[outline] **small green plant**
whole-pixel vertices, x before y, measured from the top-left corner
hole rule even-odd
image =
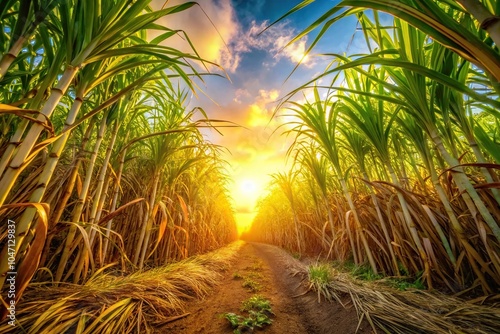
[[[406,267],[399,261],[397,263],[400,274],[404,276],[408,276],[409,274],[409,273]]]
[[[260,312],[251,310],[250,312],[249,310],[250,318],[253,319],[253,323],[255,327],[262,328],[266,325],[270,325],[272,324],[272,320],[269,315],[263,312]]]
[[[263,265],[262,261],[258,260],[259,261],[255,261],[253,265],[251,266],[251,270],[256,271],[261,271],[263,269]]]
[[[242,303],[241,311],[249,313],[247,317],[233,313],[226,313],[222,315],[229,321],[232,328],[234,329],[233,333],[238,334],[245,332],[252,332],[256,328],[262,328],[273,323],[271,318],[269,317],[273,315],[270,304],[270,301],[259,295],[255,295]]]
[[[391,286],[401,291],[411,290],[414,289],[422,290],[426,289],[425,285],[420,281],[418,280],[413,282],[409,282],[404,280],[396,280],[392,282]]]
[[[242,303],[242,306],[241,311],[247,311],[249,312],[253,310],[264,313],[270,315],[272,314],[271,308],[270,301],[264,298],[263,296],[259,295],[254,295],[247,300]]]
[[[398,267],[403,277],[391,278],[393,277],[384,278],[382,275],[374,274],[371,268],[365,265],[357,265],[351,261],[339,262],[341,261],[333,261],[332,265],[339,271],[345,272],[358,279],[366,281],[378,281],[401,291],[412,289],[425,290],[426,287],[423,281],[423,271],[421,271],[414,277],[409,277],[408,271],[402,264],[398,262]]]
[[[348,272],[353,276],[358,279],[366,281],[373,281],[382,279],[383,277],[382,275],[374,274],[372,268],[366,265],[357,265],[352,262],[346,262],[339,265],[340,269]]]
[[[261,287],[260,284],[249,277],[246,277],[242,285],[245,288],[253,292],[257,292],[259,291]]]
[[[233,328],[235,328],[239,326],[242,323],[243,317],[234,313],[224,313],[223,315],[230,323]]]
[[[388,279],[389,285],[399,290],[404,291],[408,290],[409,289],[415,289],[422,290],[426,289],[426,287],[423,281],[423,277],[422,276],[423,272],[419,272],[416,278],[417,279],[407,278],[392,278]]]
[[[330,268],[327,264],[316,264],[318,265],[313,265],[309,266],[308,270],[309,278],[310,281],[316,284],[325,285],[329,283],[331,279],[331,275]]]
[[[333,299],[335,299],[342,304],[339,297],[329,288],[330,283],[332,280],[332,276],[331,267],[327,264],[316,264],[308,266],[309,289],[316,291],[318,296],[318,302],[322,301],[321,300],[321,296],[324,296],[325,299],[330,301]]]
[[[237,272],[233,273],[233,278],[234,280],[238,280],[243,279],[243,276]]]
[[[262,279],[263,277],[264,276],[260,273],[256,272],[251,272],[246,275],[247,278],[256,279]]]

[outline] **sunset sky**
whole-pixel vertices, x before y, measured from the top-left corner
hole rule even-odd
[[[202,57],[220,64],[225,70],[231,81],[217,77],[208,78],[200,86],[213,101],[202,94],[192,98],[190,106],[201,106],[210,118],[229,120],[246,128],[221,129],[222,137],[214,131],[205,133],[210,141],[227,148],[228,152],[224,157],[230,163],[229,172],[235,182],[230,187],[237,219],[242,229],[253,219],[255,202],[270,179],[269,174],[284,170],[285,164],[285,154],[290,142],[275,129],[284,121],[284,117],[271,118],[279,98],[323,71],[329,62],[328,58],[317,55],[325,52],[350,54],[358,52],[358,46],[362,45],[360,33],[355,34],[355,20],[350,18],[334,26],[330,32],[304,61],[292,76],[286,80],[303,55],[312,40],[311,36],[283,49],[289,40],[328,9],[334,6],[338,1],[319,0],[261,34],[267,26],[301,1],[293,0],[200,0],[200,6],[158,22],[170,28],[181,29],[186,32]],[[160,8],[165,1],[153,0],[154,8]],[[183,49],[183,42],[179,39],[174,46]],[[168,6],[184,1],[169,1]]]

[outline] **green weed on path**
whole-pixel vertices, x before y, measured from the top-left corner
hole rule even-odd
[[[234,330],[233,333],[238,334],[245,332],[252,332],[257,328],[261,329],[272,324],[272,320],[270,317],[274,315],[271,309],[270,301],[259,295],[255,295],[250,298],[242,302],[241,311],[247,314],[245,316],[241,315],[229,312],[230,313],[224,313],[222,316],[227,319]]]

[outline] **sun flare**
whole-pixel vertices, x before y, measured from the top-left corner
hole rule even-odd
[[[245,177],[235,181],[233,192],[233,197],[236,207],[236,214],[237,226],[239,234],[240,234],[246,231],[250,228],[252,221],[255,215],[256,205],[257,201],[260,196],[263,189],[264,182],[256,178]]]
[[[245,194],[251,195],[255,194],[258,190],[258,186],[257,186],[256,182],[250,179],[246,179],[240,182],[240,191]]]
[[[239,205],[243,205],[247,207],[252,212],[259,196],[262,191],[262,186],[263,188],[262,182],[256,179],[252,178],[244,178],[236,182],[238,183],[235,185],[237,186],[236,193],[236,199],[239,203]]]

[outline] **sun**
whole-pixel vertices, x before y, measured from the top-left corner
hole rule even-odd
[[[235,215],[239,235],[249,229],[256,213],[255,210],[257,201],[261,194],[262,190],[263,182],[257,178],[246,177],[238,180],[234,183],[233,196],[235,203],[236,212]]]
[[[254,177],[246,177],[237,179],[232,188],[232,195],[238,207],[245,207],[245,211],[249,212],[254,210],[254,208],[261,194],[263,186],[263,182],[259,179]]]
[[[240,190],[243,194],[250,195],[255,195],[258,191],[258,186],[256,182],[254,180],[250,179],[245,179],[240,182]]]
[[[254,211],[256,203],[258,199],[261,194],[262,186],[260,182],[256,179],[252,178],[243,178],[237,182],[235,192],[234,194],[239,206],[243,206],[246,207],[246,211]]]

